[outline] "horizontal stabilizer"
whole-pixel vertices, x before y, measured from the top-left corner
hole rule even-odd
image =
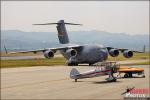
[[[32,24],[35,25],[49,25],[58,24],[60,23],[46,23],[42,24]]]
[[[63,24],[72,25],[81,25],[83,24],[79,24],[69,23],[65,23]]]
[[[52,25],[57,24],[58,25],[63,23],[45,23],[43,24],[32,24],[35,25]],[[63,24],[70,25],[83,25],[81,24],[69,23],[65,23]]]
[[[8,52],[4,44],[5,53],[8,54]]]

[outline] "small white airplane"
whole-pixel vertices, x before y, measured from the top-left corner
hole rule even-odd
[[[117,71],[119,67],[118,65],[114,64],[115,65],[111,64],[114,62],[107,62],[105,63],[106,62],[102,63],[102,66],[95,67],[97,68],[86,72],[80,73],[79,72],[76,68],[72,68],[71,72],[70,73],[70,78],[75,80],[75,82],[77,82],[77,78],[78,79],[90,78],[95,77],[108,75],[109,77],[105,79],[109,82],[116,82],[117,78],[113,76],[115,75],[112,74],[117,73]]]

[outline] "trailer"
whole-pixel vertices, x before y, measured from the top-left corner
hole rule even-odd
[[[143,77],[144,79],[145,75],[144,72],[144,68],[131,67],[121,66],[120,67],[118,70],[119,73],[118,76],[122,73],[124,73],[124,78],[133,78],[133,74],[137,74],[139,76],[140,74],[142,78]]]

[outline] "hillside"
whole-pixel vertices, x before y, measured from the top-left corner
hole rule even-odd
[[[68,32],[69,38],[71,43],[84,44],[91,44],[95,43],[98,44],[102,44],[106,46],[110,46],[122,48],[127,48],[137,50],[142,50],[144,44],[148,48],[146,49],[148,52],[149,40],[149,35],[129,35],[125,33],[112,33],[101,31],[75,31],[73,32]],[[58,42],[57,32],[25,32],[17,30],[8,30],[6,31],[1,31],[1,50],[4,51],[3,47],[4,45],[5,44],[8,49],[13,50],[22,50],[37,49],[42,48],[55,47],[59,46],[59,40]]]

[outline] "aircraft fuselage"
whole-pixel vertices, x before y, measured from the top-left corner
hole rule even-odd
[[[79,64],[84,63],[93,64],[100,61],[104,61],[107,60],[108,56],[108,52],[106,48],[102,48],[104,47],[100,45],[86,45],[81,48],[76,50],[77,51],[77,55],[72,57],[71,56],[66,54],[66,50],[62,50],[60,51],[64,57],[68,60],[68,63],[74,63]]]

